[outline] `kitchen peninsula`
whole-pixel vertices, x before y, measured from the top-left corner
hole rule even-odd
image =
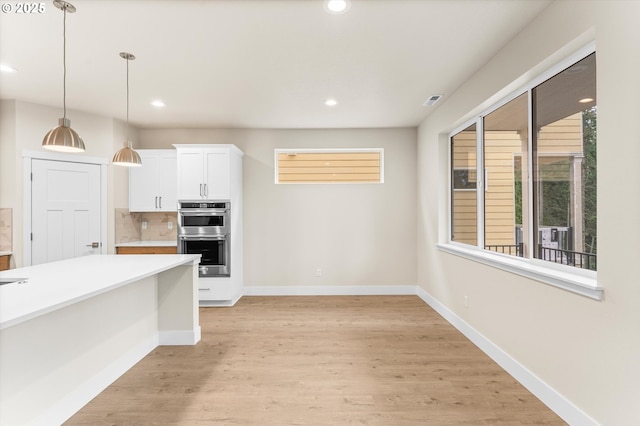
[[[140,255],[136,256],[94,255],[0,272],[0,281],[5,282],[19,279],[23,281],[0,285],[0,420],[0,424],[61,424],[158,345],[195,345],[200,339],[198,304],[198,269],[199,255]]]

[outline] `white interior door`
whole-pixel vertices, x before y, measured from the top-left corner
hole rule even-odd
[[[32,231],[31,254],[31,264],[33,265],[91,254],[101,253],[101,172],[100,165],[46,160],[32,159],[32,179],[31,184],[32,208],[31,227]]]

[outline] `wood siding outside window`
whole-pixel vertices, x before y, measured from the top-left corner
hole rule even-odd
[[[355,151],[339,150],[276,150],[276,183],[383,183],[383,149],[368,149]]]

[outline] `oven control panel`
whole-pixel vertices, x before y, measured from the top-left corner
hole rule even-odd
[[[195,202],[180,202],[180,208],[183,209],[187,208],[188,209],[224,209],[228,207],[228,202]]]

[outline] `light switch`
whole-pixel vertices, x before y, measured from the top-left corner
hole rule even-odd
[[[168,224],[168,228],[169,230],[173,229],[173,222],[169,221]]]
[[[142,223],[142,229],[145,230],[147,229],[147,223],[148,222],[144,221]]]

